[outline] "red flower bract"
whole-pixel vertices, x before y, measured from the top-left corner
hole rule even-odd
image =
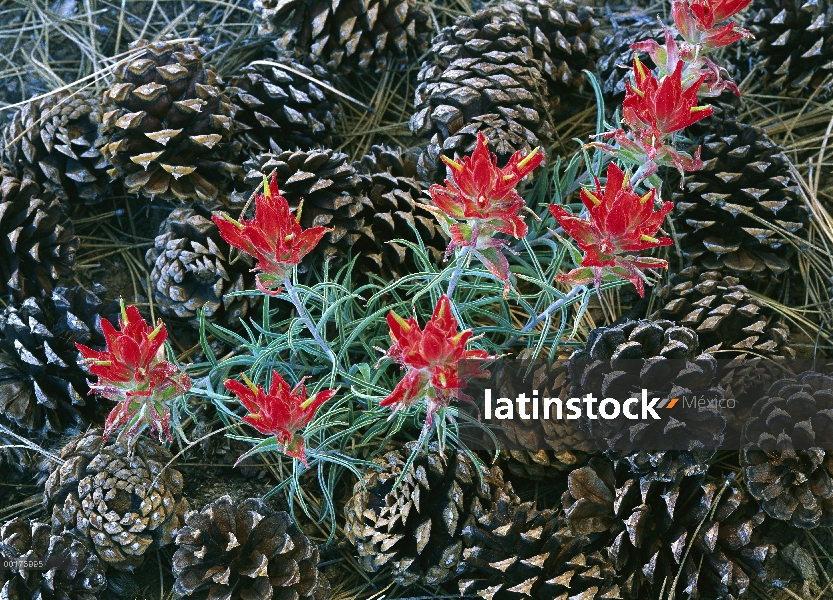
[[[747,7],[751,2],[751,0],[690,0],[689,7],[696,21],[698,27],[705,31],[711,29],[717,24],[727,20]]]
[[[241,419],[262,433],[275,436],[278,442],[282,444],[284,453],[307,464],[305,453],[305,440],[297,432],[309,423],[320,406],[335,395],[336,390],[322,390],[308,401],[303,380],[290,390],[289,385],[277,371],[273,371],[268,395],[261,385],[256,386],[246,379],[246,383],[231,379],[225,381],[225,387],[237,396],[240,401],[250,414]]]
[[[625,278],[634,283],[640,295],[644,295],[642,268],[657,268],[668,266],[666,262],[648,257],[636,257],[629,253],[672,244],[671,238],[655,238],[665,216],[674,207],[672,202],[664,202],[658,212],[654,210],[655,189],[641,196],[636,194],[621,169],[614,163],[609,164],[605,187],[596,179],[594,192],[583,188],[581,194],[582,201],[589,213],[589,218],[585,219],[569,213],[560,205],[550,205],[550,211],[567,234],[574,239],[585,254],[580,267],[569,274],[559,276],[559,280],[577,283],[592,281],[599,285],[603,276],[609,274]]]
[[[159,356],[161,348],[167,336],[166,328],[160,320],[154,330],[147,324],[135,306],[122,307],[119,332],[107,320],[101,320],[101,326],[106,342],[106,350],[98,351],[81,344],[76,345],[91,373],[99,378],[95,384],[90,383],[91,391],[118,403],[105,422],[105,438],[120,426],[127,425],[127,437],[135,437],[144,427],[150,427],[156,431],[160,440],[164,438],[171,440],[170,423],[170,410],[166,402],[190,389],[190,379],[173,365]]]
[[[284,280],[290,272],[319,242],[330,229],[320,226],[303,230],[298,221],[303,206],[298,207],[297,216],[291,212],[287,201],[280,193],[276,177],[274,174],[267,187],[264,180],[264,192],[255,195],[255,217],[250,220],[242,219],[238,222],[225,213],[216,214],[212,217],[218,227],[220,235],[232,246],[241,250],[257,259],[255,270],[260,271],[257,280],[258,289],[274,296],[280,292],[280,287],[274,290],[270,288]]]
[[[472,335],[472,330],[457,332],[457,322],[452,312],[449,297],[443,294],[436,305],[431,318],[422,331],[414,316],[406,320],[391,311],[387,318],[393,344],[386,355],[399,363],[406,369],[406,374],[391,394],[381,402],[381,406],[392,406],[394,410],[411,406],[425,398],[428,405],[426,427],[430,427],[435,413],[440,407],[445,406],[459,394],[459,390],[465,386],[467,377],[480,376],[476,369],[463,375],[458,370],[460,360],[489,360],[494,358],[481,350],[467,350],[466,346]]]

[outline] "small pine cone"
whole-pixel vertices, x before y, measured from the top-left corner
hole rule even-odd
[[[718,271],[705,271],[692,266],[670,276],[670,282],[657,291],[661,307],[651,317],[671,320],[678,324],[696,330],[701,345],[710,353],[721,351],[721,357],[730,358],[724,351],[730,351],[734,354],[753,351],[756,355],[791,358],[796,354],[789,345],[789,327],[779,320],[779,316],[759,299],[753,296],[738,278]]]
[[[740,462],[746,482],[751,494],[760,501],[767,514],[801,528],[830,527],[833,523],[833,405],[833,378],[810,370],[793,379],[782,379],[775,382],[764,397],[753,405],[751,416],[744,426]]]
[[[226,91],[234,104],[239,107],[235,116],[236,137],[240,140],[245,154],[252,158],[262,152],[276,151],[281,145],[308,150],[318,145],[330,146],[340,110],[330,91],[315,84],[315,79],[330,86],[328,72],[318,64],[310,70],[296,61],[284,60],[279,63],[287,68],[263,65],[253,65],[245,67],[232,79]]]
[[[154,300],[163,315],[188,319],[192,325],[199,327],[198,311],[204,307],[206,320],[233,327],[249,314],[256,301],[254,296],[226,296],[234,292],[254,289],[254,277],[249,273],[254,261],[247,254],[239,253],[231,254],[231,247],[219,235],[217,226],[208,218],[189,208],[178,208],[173,211],[162,224],[153,246],[146,253],[146,263],[152,268],[151,279],[154,283]]]
[[[189,504],[182,495],[183,479],[181,473],[168,465],[172,458],[170,451],[145,438],[131,449],[122,441],[104,441],[100,431],[93,430],[72,439],[61,451],[59,457],[65,461],[52,472],[46,482],[44,496],[44,508],[52,517],[53,531],[74,529],[90,541],[97,555],[112,568],[130,571],[142,564],[146,552],[151,548],[174,542],[174,532],[181,527]]]
[[[710,354],[698,354],[698,337],[696,332],[668,321],[628,321],[614,327],[600,327],[590,332],[586,347],[573,353],[568,362],[568,373],[576,385],[568,397],[579,397],[591,393],[597,398],[616,398],[622,401],[646,390],[653,396],[677,397],[708,392],[710,396],[722,398],[722,389],[716,386],[717,360]],[[610,419],[582,419],[581,423],[602,450],[620,456],[641,452],[655,453],[672,450],[690,453],[696,462],[703,462],[711,457],[722,442],[726,419],[716,407],[697,410],[686,410],[676,413],[670,421],[651,421],[637,432],[630,431],[632,422],[623,415]]]
[[[527,27],[518,13],[501,6],[481,10],[473,15],[460,17],[453,26],[445,28],[434,38],[431,57],[423,64],[418,76],[418,86],[415,92],[414,111],[409,126],[414,135],[431,139],[427,152],[428,156],[420,174],[427,181],[441,181],[444,170],[438,169],[440,153],[463,155],[473,148],[477,130],[487,137],[491,149],[498,154],[500,164],[504,164],[515,150],[529,150],[552,138],[552,126],[548,117],[545,82],[540,61],[535,58]]]
[[[626,82],[630,80],[633,67],[634,50],[630,46],[638,41],[654,40],[661,44],[664,44],[664,31],[657,21],[656,15],[640,14],[617,15],[613,18],[613,32],[601,41],[601,56],[596,62],[596,69],[598,80],[601,86],[606,106],[614,108],[620,104],[624,98],[626,89]]]
[[[520,599],[551,600],[573,598],[584,600],[612,600],[621,598],[615,579],[613,564],[584,536],[574,536],[565,528],[559,526],[559,513],[551,509],[541,511],[532,509],[532,503],[520,504],[503,495],[490,511],[477,518],[477,522],[466,526],[462,533],[466,547],[463,556],[465,572],[458,583],[461,595],[475,595],[488,600],[515,600]]]
[[[35,181],[24,174],[22,179],[17,178],[6,165],[0,165],[0,200],[4,209],[0,218],[0,231],[3,241],[3,259],[0,263],[0,296],[11,295],[17,299],[40,296],[42,292],[50,295],[58,279],[72,277],[75,273],[76,253],[79,243],[72,223],[59,202],[52,193],[42,190]]]
[[[67,531],[53,536],[49,525],[36,521],[28,521],[21,518],[16,518],[3,524],[0,530],[0,558],[27,561],[43,561],[45,569],[7,568],[0,569],[0,597],[4,600],[97,600],[106,586],[105,570],[101,565],[98,558],[81,538]]]
[[[783,273],[791,268],[789,257],[794,251],[792,246],[776,228],[795,234],[804,228],[807,211],[799,197],[798,185],[790,174],[782,149],[773,143],[760,128],[729,120],[716,126],[704,137],[702,152],[705,167],[686,178],[684,190],[674,194],[675,209],[672,215],[683,255],[708,270],[725,269],[742,277],[760,278]]]
[[[102,110],[98,98],[85,91],[70,95],[67,91],[29,102],[14,115],[11,121],[3,130],[3,159],[60,199],[89,204],[95,204],[104,199],[109,183],[105,170],[108,165],[101,152],[105,140],[98,135],[98,129],[102,116]]]
[[[416,202],[425,202],[420,187],[416,180],[416,160],[413,152],[381,145],[373,145],[369,154],[353,164],[365,181],[368,199],[360,216],[364,220],[363,236],[356,246],[364,261],[385,278],[399,277],[422,269],[415,262],[411,250],[405,246],[390,240],[404,239],[417,244],[418,240],[413,228],[419,232],[419,237],[436,264],[442,262],[449,240],[435,218],[429,211],[416,206]]]
[[[133,47],[144,51],[117,71],[118,83],[105,94],[107,112],[102,116],[101,132],[109,139],[102,151],[113,167],[107,172],[113,177],[121,177],[130,192],[139,192],[148,198],[202,202],[210,208],[223,198],[217,185],[239,174],[240,168],[233,162],[241,147],[232,137],[235,108],[222,88],[222,81],[213,67],[205,65],[202,58],[204,50],[193,44],[175,44],[163,41],[150,43],[140,39]]]
[[[174,592],[178,598],[187,597],[197,600],[224,598],[228,600],[267,600],[271,598],[293,598],[299,600],[324,600],[330,596],[329,584],[317,567],[319,560],[318,548],[301,531],[285,511],[274,512],[258,499],[249,499],[236,503],[228,496],[222,496],[204,507],[201,511],[189,511],[185,517],[185,525],[177,532],[176,541],[178,548],[173,557],[173,572],[176,577]]]
[[[416,443],[406,444],[405,454],[395,450],[376,460],[381,471],[371,471],[354,487],[354,494],[346,506],[345,534],[358,551],[360,564],[365,571],[374,572],[386,565],[391,566],[394,580],[404,585],[424,584],[433,585],[456,578],[461,569],[460,561],[463,548],[460,533],[470,519],[484,512],[483,502],[489,503],[497,490],[504,487],[500,470],[495,467],[479,476],[475,465],[461,449],[448,457],[442,456],[436,443],[430,444],[427,451],[421,451],[409,468],[401,484],[394,489],[394,484],[401,475],[409,453],[416,451]]]
[[[507,468],[513,475],[535,479],[549,479],[558,477],[561,472],[574,469],[587,462],[590,454],[596,452],[596,444],[587,433],[581,430],[575,421],[551,419],[525,420],[519,417],[498,422],[502,429],[497,434],[502,454],[507,457]],[[516,398],[521,391],[538,390],[538,397],[567,399],[573,386],[569,378],[565,357],[561,357],[551,364],[539,358],[533,371],[524,379],[520,389],[516,390],[512,384],[518,377],[518,370],[525,373],[531,361],[532,350],[524,349],[516,359],[504,366],[515,371],[504,375],[496,374],[495,380],[500,384],[499,397]]]
[[[105,345],[101,324],[101,318],[117,323],[118,307],[114,302],[104,303],[105,289],[97,284],[90,292],[81,287],[69,288],[56,288],[50,297],[37,300],[33,298],[7,306],[0,315],[0,414],[25,430],[43,435],[60,432],[66,428],[78,426],[94,417],[99,404],[88,398],[87,372],[78,365],[75,342],[98,348]]]
[[[281,55],[293,54],[301,61],[322,64],[333,73],[348,72],[353,70],[383,72],[394,66],[388,64],[388,56],[393,55],[400,66],[406,62],[409,49],[421,54],[427,47],[430,28],[428,12],[414,0],[369,1],[356,3],[304,2],[300,0],[254,0],[254,11],[260,15],[261,33],[280,33],[276,46]]]
[[[616,467],[606,459],[594,458],[587,466],[572,472],[568,480],[568,490],[562,498],[567,526],[574,535],[606,535],[606,554],[619,575],[619,585],[625,598],[656,597],[661,587],[670,597],[723,598],[744,594],[750,584],[750,574],[762,578],[764,560],[776,550],[771,546],[759,543],[754,530],[764,521],[764,514],[742,488],[730,482],[705,482],[703,474],[678,474],[670,479],[659,478],[654,472],[636,478],[621,463]]]
[[[350,163],[346,154],[327,149],[304,151],[284,151],[263,154],[244,163],[245,181],[253,190],[262,187],[264,176],[270,177],[272,172],[276,172],[281,194],[286,198],[291,208],[297,208],[303,198],[301,221],[302,228],[325,226],[334,230],[326,234],[311,256],[320,263],[322,256],[334,255],[344,257],[363,235],[362,230],[364,223],[359,214],[371,204],[363,192],[362,180]]]
[[[829,77],[833,71],[833,20],[830,3],[826,0],[755,0],[751,6],[744,24],[755,36],[753,51],[760,58],[753,66],[753,81],[768,93],[778,93],[806,98],[812,95],[815,101],[824,102],[833,94],[833,81]]]

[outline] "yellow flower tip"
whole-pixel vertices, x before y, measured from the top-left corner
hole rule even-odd
[[[225,212],[221,212],[221,217],[225,220],[231,223],[240,230],[244,230],[244,227],[240,222],[233,218]]]
[[[702,106],[697,106],[693,107],[690,109],[690,113],[693,114],[707,110],[708,110],[713,107],[709,105],[706,105]]]
[[[653,190],[647,192],[642,196],[640,198],[640,203],[644,205],[647,200],[652,196],[653,192]]]
[[[129,324],[128,323],[128,319],[124,302],[122,297],[119,298],[120,306],[121,317],[123,325]]]
[[[635,64],[640,76],[645,78],[645,69],[637,54],[635,52]]]
[[[257,386],[249,379],[245,373],[241,373],[241,376],[244,381],[248,387],[253,391],[251,392],[257,393],[258,391]]]
[[[444,156],[441,156],[442,161],[447,165],[459,172],[462,172],[463,166],[459,163],[455,161]]]
[[[299,204],[297,209],[295,218],[296,222],[300,224],[300,222],[303,206],[304,200],[303,196],[300,200]]]
[[[641,240],[645,242],[652,243],[657,243],[659,240],[656,238],[644,234],[641,236]]]
[[[601,204],[601,200],[592,192],[588,189],[585,189],[585,193],[590,199],[594,206],[597,206]]]
[[[92,364],[96,366],[111,366],[112,362],[108,360],[98,360],[94,361],[91,361],[91,365]]]
[[[397,314],[391,311],[391,314],[395,320],[400,326],[404,332],[409,332],[411,329],[411,327],[406,320]]]
[[[263,178],[263,183],[264,195],[267,197],[271,198],[271,193],[268,178],[264,173]]]
[[[622,189],[626,189],[629,185],[630,181],[630,174],[629,170],[624,173],[624,175],[622,185]]]
[[[535,156],[536,156],[540,149],[540,147],[537,147],[534,149],[518,163],[518,168],[523,169],[530,160]]]
[[[157,325],[151,333],[149,335],[147,340],[152,341],[160,331],[164,328],[164,324],[160,318],[157,322]]]

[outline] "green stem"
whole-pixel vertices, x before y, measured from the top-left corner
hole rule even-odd
[[[578,295],[587,288],[583,285],[578,285],[573,287],[567,295],[560,299],[552,303],[540,314],[531,320],[521,329],[521,333],[526,333],[530,331],[537,325],[548,317],[554,312],[570,302]],[[502,346],[505,347],[510,346],[520,338],[520,335],[515,335]]]
[[[300,318],[310,332],[317,343],[324,351],[333,365],[336,365],[336,358],[334,353],[327,344],[325,340],[321,337],[316,328],[304,305],[301,302],[297,292],[297,288],[292,284],[288,275],[283,281],[292,302],[298,312]]]

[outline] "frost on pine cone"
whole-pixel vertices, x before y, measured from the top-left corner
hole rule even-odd
[[[256,302],[255,296],[226,296],[234,292],[254,289],[254,277],[249,273],[254,261],[247,255],[240,253],[231,254],[231,247],[220,236],[216,225],[207,217],[190,208],[180,208],[174,210],[163,223],[152,247],[146,252],[146,262],[152,269],[151,277],[154,287],[154,301],[164,315],[189,319],[194,326],[199,326],[198,310],[205,308],[205,319],[235,328],[241,318],[245,318]]]
[[[254,0],[254,11],[259,14],[262,34],[280,34],[276,44],[280,55],[294,54],[299,60],[322,64],[333,73],[353,70],[383,72],[394,66],[388,64],[388,54],[392,55],[398,64],[406,62],[409,49],[419,54],[425,50],[430,30],[428,13],[413,0],[379,0],[330,2],[322,0],[307,2],[299,0]]]
[[[96,415],[97,401],[88,397],[87,373],[78,365],[76,343],[81,343],[95,347],[105,344],[100,322],[102,318],[117,322],[118,307],[116,303],[104,301],[106,292],[102,286],[96,284],[90,292],[81,287],[67,288],[56,288],[50,297],[41,299],[29,298],[19,304],[10,304],[0,314],[0,415],[25,430],[42,434],[57,433],[85,422]]]
[[[795,235],[802,229],[806,220],[806,209],[799,198],[798,185],[789,173],[788,162],[781,148],[769,139],[760,128],[733,121],[728,121],[714,127],[713,131],[705,136],[702,147],[703,169],[686,176],[685,190],[674,193],[675,210],[672,214],[683,256],[707,270],[726,269],[744,278],[766,279],[790,270],[790,256],[796,251],[779,229]]]
[[[0,220],[0,237],[3,247],[0,262],[0,296],[10,295],[17,299],[39,296],[43,293],[50,294],[59,279],[72,277],[75,273],[76,253],[79,243],[72,222],[52,193],[42,190],[33,179],[24,174],[22,178],[17,178],[6,165],[0,165],[0,200],[4,208]]]
[[[744,477],[751,494],[759,501],[767,514],[801,528],[830,527],[833,523],[833,404],[833,378],[810,370],[792,379],[780,379],[773,384],[766,395],[753,405],[751,417],[744,426],[740,462]]]
[[[44,496],[44,508],[52,517],[52,531],[76,530],[90,541],[97,555],[110,566],[120,570],[131,570],[142,564],[146,552],[152,548],[174,542],[174,532],[182,526],[189,502],[182,496],[183,478],[179,471],[167,465],[173,459],[170,452],[147,438],[134,445],[132,455],[124,441],[104,441],[100,431],[91,431],[74,438],[62,449],[59,456],[65,462],[52,472],[46,482]]]
[[[401,484],[394,489],[394,484],[402,473],[409,454],[417,448],[411,441],[402,452],[393,451],[376,460],[380,470],[370,470],[354,488],[354,494],[346,506],[345,535],[358,551],[360,565],[366,571],[375,572],[385,566],[391,566],[394,580],[404,585],[424,584],[433,585],[455,578],[460,572],[463,544],[460,534],[471,518],[484,512],[497,492],[504,487],[501,471],[495,467],[480,478],[475,465],[461,449],[444,458],[435,442],[425,451],[421,451],[407,471]]]
[[[178,548],[173,557],[174,591],[177,597],[187,597],[196,600],[211,600],[221,598],[232,600],[267,600],[271,598],[290,598],[298,600],[324,600],[329,597],[329,583],[318,569],[319,555],[317,546],[306,537],[287,512],[270,510],[260,499],[249,499],[236,503],[227,495],[214,500],[200,511],[189,511],[185,517],[185,526],[177,531],[176,542]]]
[[[536,511],[531,503],[520,504],[516,497],[501,493],[493,508],[465,527],[462,533],[466,548],[463,554],[464,573],[458,583],[461,595],[476,595],[486,600],[559,600],[569,598],[585,600],[612,600],[621,598],[616,582],[613,564],[587,536],[575,536],[560,525],[560,512],[550,509]]]
[[[830,98],[833,91],[833,81],[829,78],[833,71],[833,16],[829,0],[754,0],[743,25],[755,35],[755,41],[752,47],[759,60],[753,64],[752,80],[766,93],[780,93],[791,96],[808,97],[812,95],[815,100],[822,102]]]
[[[605,552],[617,571],[623,598],[656,597],[662,588],[670,596],[700,598],[736,597],[748,589],[751,577],[763,578],[763,561],[775,551],[774,547],[759,542],[754,530],[763,522],[764,515],[739,485],[731,483],[705,481],[703,474],[686,475],[665,479],[652,472],[636,478],[620,462],[617,468],[606,459],[594,458],[589,465],[571,473],[562,501],[569,530],[576,535],[607,535]]]
[[[427,251],[436,264],[441,264],[449,241],[433,215],[426,210],[417,206],[415,202],[425,202],[416,179],[416,163],[418,155],[413,152],[382,145],[373,145],[369,154],[352,165],[361,174],[369,203],[365,203],[360,216],[363,221],[362,236],[354,248],[361,253],[362,258],[375,272],[387,277],[399,277],[422,269],[415,264],[412,251],[404,245],[391,241],[395,239],[404,239],[419,244],[414,231],[415,227]]]
[[[481,10],[473,15],[460,17],[453,26],[447,27],[434,38],[430,58],[424,62],[418,76],[418,86],[415,92],[414,111],[409,127],[414,135],[432,139],[420,160],[420,177],[426,181],[441,181],[446,171],[439,157],[470,154],[474,148],[478,130],[487,138],[491,150],[497,153],[502,166],[516,150],[524,149],[528,152],[552,137],[541,62],[535,58],[527,27],[519,13],[501,6]]]
[[[240,172],[234,160],[240,149],[240,143],[232,139],[235,108],[222,88],[222,81],[213,67],[204,64],[202,57],[205,52],[199,46],[161,41],[150,43],[140,40],[133,45],[140,53],[116,72],[118,83],[105,94],[105,113],[102,119],[102,133],[109,139],[102,151],[113,167],[108,171],[112,177],[123,177],[125,185],[131,193],[139,192],[146,197],[170,200],[198,201],[212,207],[223,198],[219,186]]]
[[[16,169],[19,177],[22,173],[62,200],[95,204],[103,199],[109,184],[105,170],[108,165],[100,150],[105,140],[97,134],[102,115],[102,111],[98,98],[85,90],[74,94],[66,92],[54,94],[28,103],[16,113],[3,131],[3,160]]]
[[[278,63],[288,68],[264,65],[251,65],[243,68],[231,81],[226,91],[232,101],[238,108],[235,117],[236,136],[241,142],[245,153],[252,158],[262,152],[279,151],[280,146],[308,150],[318,144],[330,146],[340,110],[331,92],[316,84],[313,79],[329,85],[330,74],[319,64],[310,69],[297,62],[285,59]]]
[[[95,600],[100,597],[106,585],[105,571],[97,557],[80,538],[69,532],[53,535],[48,524],[36,521],[28,521],[18,517],[4,523],[0,529],[0,558],[30,561],[42,561],[50,567],[44,570],[7,568],[0,570],[0,596],[5,600]]]

